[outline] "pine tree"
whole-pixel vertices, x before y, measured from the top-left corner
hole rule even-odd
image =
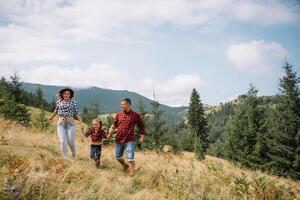
[[[89,125],[91,124],[92,120],[98,117],[100,113],[100,107],[98,103],[94,102],[93,102],[90,106],[86,107],[83,108],[82,117],[83,121]]]
[[[0,82],[0,99],[5,99],[9,97],[10,96],[10,92],[9,89],[10,85],[8,81],[4,78],[6,77],[1,77]]]
[[[139,103],[138,104],[137,109],[140,115],[145,127],[146,132],[148,128],[148,116],[147,114],[145,105],[142,99],[139,99]],[[140,131],[138,127],[136,127],[135,132],[136,138],[140,138],[141,134],[140,136]],[[137,148],[142,149],[142,145],[141,143],[137,143]]]
[[[38,87],[35,91],[35,107],[40,108],[42,108],[43,109],[45,105],[44,96],[43,89],[42,91],[41,87]]]
[[[10,77],[11,81],[10,82],[10,90],[11,98],[18,103],[24,103],[25,99],[24,98],[24,90],[22,86],[22,83],[20,82],[20,78],[18,74],[15,72],[13,76]]]
[[[188,121],[192,134],[193,132],[194,138],[193,137],[194,145],[194,150],[196,158],[200,160],[205,158],[205,154],[208,147],[207,132],[207,122],[204,111],[204,107],[200,99],[199,93],[194,89],[193,89],[190,100],[189,108],[188,113]]]
[[[153,148],[158,149],[156,150],[162,149],[164,142],[162,139],[164,135],[167,130],[166,125],[165,127],[166,122],[162,117],[164,111],[160,109],[160,105],[158,101],[154,99],[151,103],[152,107],[151,114],[150,128],[149,132],[145,145],[146,148]]]
[[[264,164],[265,158],[266,142],[266,132],[264,128],[264,109],[259,104],[257,96],[258,91],[251,83],[248,91],[240,100],[240,104],[229,126],[227,136],[227,141],[226,141],[228,149],[227,152],[229,159],[240,161],[244,165],[248,167],[259,167]]]
[[[286,61],[283,67],[286,74],[280,79],[280,85],[279,92],[277,96],[276,117],[276,124],[277,130],[273,134],[274,141],[272,141],[271,150],[271,156],[272,160],[271,163],[276,172],[280,174],[280,175],[289,176],[293,178],[300,179],[300,158],[299,154],[300,148],[299,142],[300,118],[300,93],[298,84],[300,83],[300,79],[297,75],[293,70],[293,66]]]

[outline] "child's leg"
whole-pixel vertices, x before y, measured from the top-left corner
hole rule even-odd
[[[96,167],[100,167],[100,162],[101,152],[102,148],[101,145],[97,145],[96,147],[95,156],[96,160],[95,158],[96,163]]]
[[[95,149],[94,145],[91,144],[90,149],[90,159],[94,160],[92,161],[95,162]]]

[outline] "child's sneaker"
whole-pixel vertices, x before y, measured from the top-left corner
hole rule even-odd
[[[98,168],[99,170],[100,166],[100,160],[96,160],[96,164],[95,162],[96,168]]]

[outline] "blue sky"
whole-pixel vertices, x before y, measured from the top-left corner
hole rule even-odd
[[[192,88],[197,88],[204,103],[211,104],[217,104],[234,98],[238,95],[245,93],[251,81],[258,87],[260,95],[271,95],[277,92],[279,78],[282,74],[281,66],[285,57],[294,65],[296,71],[300,74],[300,59],[298,55],[300,51],[300,2],[293,0],[288,1],[264,0],[213,0],[209,1],[185,0],[114,0],[110,1],[92,0],[87,1],[79,0],[72,1],[54,0],[43,1],[17,0],[0,1],[0,76],[10,76],[16,69],[24,81],[36,83],[59,85],[69,85],[75,87],[85,87],[94,86],[115,89],[125,89],[137,92],[151,98],[154,90],[159,100],[163,103],[175,106],[187,105]]]

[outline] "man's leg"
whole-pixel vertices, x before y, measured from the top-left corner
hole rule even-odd
[[[135,175],[135,161],[129,161],[129,165],[130,175],[133,176]]]
[[[129,166],[126,164],[124,159],[123,158],[123,154],[125,149],[125,145],[123,144],[116,144],[116,158],[121,165],[123,166],[123,170],[125,171],[127,170]]]
[[[135,163],[134,159],[135,147],[135,142],[133,141],[126,144],[127,159],[129,162],[130,175],[133,176],[134,176],[135,172]]]

